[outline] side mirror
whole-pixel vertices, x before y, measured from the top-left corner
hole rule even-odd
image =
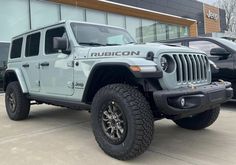
[[[68,50],[69,44],[68,40],[66,38],[58,37],[53,37],[53,49],[57,50],[61,50],[62,52],[66,54],[70,54],[70,51]]]
[[[229,52],[223,48],[213,48],[212,50],[211,48],[210,54],[214,56],[226,57],[227,58],[230,54],[230,52]]]

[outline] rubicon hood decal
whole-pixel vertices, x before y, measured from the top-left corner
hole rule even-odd
[[[93,57],[100,56],[98,57],[103,56],[138,56],[140,55],[140,51],[116,51],[114,52],[93,52],[91,53],[91,57]]]

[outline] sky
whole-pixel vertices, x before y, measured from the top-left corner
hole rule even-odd
[[[212,4],[218,1],[216,0],[198,0],[205,3]]]

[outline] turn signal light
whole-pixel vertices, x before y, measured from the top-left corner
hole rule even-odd
[[[135,72],[140,72],[141,70],[142,69],[138,66],[130,66],[130,69]]]

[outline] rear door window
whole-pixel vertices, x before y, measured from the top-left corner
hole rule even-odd
[[[21,53],[22,47],[23,38],[18,38],[20,39],[16,39],[12,41],[12,44],[10,56],[11,59],[20,58],[21,57]]]
[[[37,56],[39,54],[40,38],[40,32],[37,33],[28,35],[26,40],[26,44],[25,55],[27,57]]]

